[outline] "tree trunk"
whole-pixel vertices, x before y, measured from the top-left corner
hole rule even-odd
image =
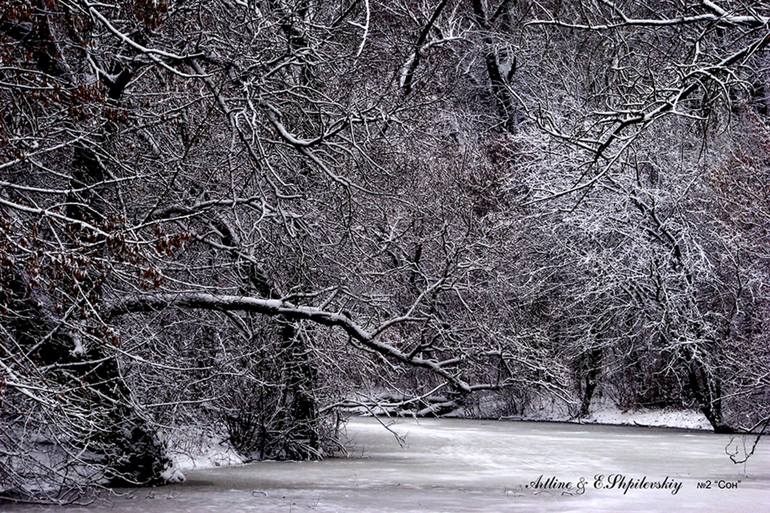
[[[285,389],[284,404],[286,415],[284,419],[284,451],[287,457],[295,459],[307,459],[318,455],[319,447],[318,429],[319,423],[317,407],[314,395],[316,381],[315,370],[310,359],[310,349],[295,323],[280,318],[284,374],[284,385]]]
[[[578,418],[588,416],[592,398],[598,383],[598,379],[601,370],[602,356],[602,348],[593,348],[588,354],[586,363],[587,367],[584,379],[583,395],[579,412],[578,411]]]
[[[712,426],[715,433],[732,433],[736,431],[724,422],[723,417],[721,398],[721,382],[719,378],[711,373],[698,358],[690,354],[688,362],[688,378],[690,387],[703,413]]]

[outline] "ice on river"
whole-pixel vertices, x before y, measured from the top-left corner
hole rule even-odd
[[[56,508],[60,511],[131,513],[184,512],[196,513],[367,512],[560,512],[735,512],[746,513],[770,511],[770,444],[760,442],[756,453],[746,464],[734,465],[725,453],[729,442],[743,448],[744,439],[702,432],[610,426],[466,420],[456,419],[424,420],[399,419],[390,427],[406,439],[404,448],[373,418],[353,418],[346,428],[353,444],[350,458],[311,462],[268,462],[187,472],[186,483],[153,489],[131,490],[127,496],[100,500],[86,508]],[[595,489],[595,475],[603,475],[605,484],[610,474],[623,475],[628,483],[645,478],[646,482],[682,483],[676,494],[670,489]],[[583,477],[587,485],[583,494],[556,489],[528,487],[541,476],[541,484],[551,477],[576,485]],[[710,482],[710,488],[697,488],[698,481]],[[23,508],[27,511],[45,511],[39,508]]]

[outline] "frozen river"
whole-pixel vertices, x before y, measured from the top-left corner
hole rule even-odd
[[[734,465],[724,453],[731,436],[674,430],[562,424],[460,420],[399,420],[391,428],[407,440],[403,448],[374,418],[351,419],[347,429],[354,448],[349,459],[331,459],[321,462],[267,462],[231,467],[190,471],[184,484],[152,489],[131,490],[128,496],[99,501],[87,508],[59,508],[55,511],[111,512],[117,513],[188,512],[243,513],[322,512],[380,513],[395,512],[626,512],[770,512],[770,440],[760,444],[756,453],[746,464]],[[571,490],[547,487],[556,483],[572,483]],[[26,506],[18,511],[54,511]]]

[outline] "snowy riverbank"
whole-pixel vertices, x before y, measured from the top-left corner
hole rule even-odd
[[[617,409],[605,408],[593,413],[578,422],[582,423],[616,425],[628,425],[652,427],[666,427],[712,431],[712,427],[706,418],[701,412],[694,410],[668,409],[641,409],[624,411]]]
[[[589,424],[627,426],[673,428],[712,431],[712,427],[702,413],[696,410],[667,408],[663,409],[643,409],[623,410],[611,407],[604,407],[581,418],[574,418],[564,415],[559,415],[536,413],[524,415],[500,417],[504,421],[509,420],[539,422],[562,422],[580,424]]]

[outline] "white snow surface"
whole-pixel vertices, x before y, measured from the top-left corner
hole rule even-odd
[[[486,421],[463,419],[396,419],[390,427],[407,441],[404,447],[374,418],[353,418],[347,427],[353,449],[349,458],[330,459],[320,462],[267,462],[189,471],[186,483],[151,489],[127,490],[123,496],[99,499],[90,506],[52,509],[12,507],[6,511],[45,511],[137,513],[237,513],[326,512],[330,513],[465,512],[586,512],[599,513],[636,512],[732,512],[749,513],[770,511],[770,446],[761,441],[755,454],[744,464],[734,465],[725,453],[749,445],[753,439],[696,431],[556,423]],[[629,479],[682,483],[676,495],[669,489],[596,489],[591,487],[596,475],[622,474]],[[583,477],[589,484],[582,496],[557,490],[526,487],[541,476],[576,483]],[[698,488],[697,481],[711,480],[710,489]],[[736,488],[719,488],[719,483],[734,483]]]
[[[700,411],[685,409],[640,409],[625,411],[611,407],[603,407],[602,409],[595,411],[580,421],[584,423],[590,423],[620,425],[627,425],[669,427],[704,430],[712,430],[712,427],[704,415]]]
[[[238,465],[243,464],[243,459],[220,438],[208,436],[204,433],[197,433],[193,430],[176,433],[177,437],[170,445],[170,454],[173,466],[173,471],[185,473],[189,470]]]
[[[698,410],[669,408],[659,409],[649,409],[641,408],[629,410],[622,410],[612,405],[605,405],[594,410],[587,416],[577,419],[570,416],[566,413],[545,409],[541,411],[535,410],[524,415],[501,417],[505,420],[539,421],[554,422],[567,422],[581,424],[596,424],[650,427],[664,427],[712,431],[712,427],[704,415]]]

